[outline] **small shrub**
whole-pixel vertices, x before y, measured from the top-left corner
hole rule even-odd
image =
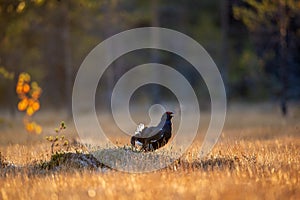
[[[66,126],[64,121],[62,121],[59,127],[55,129],[56,135],[54,136],[47,136],[46,139],[48,141],[51,143],[51,154],[58,153],[62,153],[66,152],[70,150],[70,144],[69,140],[65,138],[65,135],[62,135],[62,131],[66,129]]]

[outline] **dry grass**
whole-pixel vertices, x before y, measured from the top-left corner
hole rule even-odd
[[[298,123],[300,118],[297,113],[284,119],[271,109],[263,111],[252,109],[229,112],[224,132],[214,149],[206,158],[199,160],[197,157],[200,146],[199,139],[181,158],[165,169],[149,173],[135,174],[124,173],[113,170],[97,170],[89,168],[77,168],[72,165],[67,165],[64,170],[42,170],[36,167],[39,160],[50,161],[50,145],[43,141],[26,144],[6,144],[0,146],[0,150],[5,158],[0,165],[0,199],[127,199],[236,199],[300,199],[300,140]],[[127,138],[115,138],[121,144],[128,143]],[[9,169],[7,168],[12,161],[19,168]],[[169,155],[171,149],[165,148],[165,155]],[[14,136],[9,136],[9,141]],[[5,143],[2,139],[1,144]]]

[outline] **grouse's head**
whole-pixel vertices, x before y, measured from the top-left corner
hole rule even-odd
[[[173,116],[173,112],[171,112],[167,111],[166,113],[165,111],[165,114],[167,118],[167,120],[171,120],[171,119]]]

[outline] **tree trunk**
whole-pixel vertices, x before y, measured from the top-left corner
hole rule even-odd
[[[114,10],[117,3],[117,1],[109,1],[105,3],[105,10],[104,17],[105,21],[104,28],[105,39],[106,39],[110,37],[114,34],[116,34],[114,21],[115,21],[116,14]],[[106,72],[106,88],[103,89],[107,92],[105,92],[105,105],[107,105],[106,109],[110,107],[111,97],[115,80],[116,71],[115,69],[116,65],[114,60],[114,64],[111,64],[108,69],[109,69],[107,74]],[[106,60],[110,60],[114,50],[119,47],[112,46],[108,46],[110,47],[106,50]]]
[[[151,26],[155,27],[159,27],[159,18],[158,5],[158,1],[160,0],[154,0],[152,1],[151,2]],[[152,91],[152,104],[156,104],[160,103],[160,91],[159,87],[155,87]],[[151,62],[154,63],[158,63],[160,62],[159,53],[157,50],[151,52]],[[151,38],[152,36],[152,42],[154,43],[158,43],[159,41],[159,36],[157,33],[153,32]],[[156,73],[155,76],[159,81],[160,75],[161,74],[154,72],[151,73]]]
[[[62,9],[63,15],[63,20],[64,20],[62,28],[63,47],[64,59],[64,63],[65,81],[64,79],[65,85],[65,93],[64,91],[65,97],[65,107],[67,111],[67,115],[69,119],[72,115],[72,74],[73,76],[72,70],[72,66],[71,49],[70,45],[71,41],[70,36],[70,22],[68,14],[68,4],[64,4]]]
[[[288,51],[287,44],[287,35],[288,19],[289,21],[287,14],[286,2],[284,2],[284,5],[280,4],[280,23],[279,21],[280,29],[279,31],[280,33],[280,74],[281,86],[280,99],[280,103],[281,111],[283,116],[286,116],[288,112],[287,105],[287,95],[288,85],[287,72],[288,68],[287,63],[287,49]]]
[[[221,45],[221,69],[220,69],[227,93],[228,94],[229,93],[228,78],[228,64],[229,62],[228,57],[229,59],[228,50],[229,50],[228,45],[228,38],[229,20],[229,14],[228,9],[229,7],[228,2],[229,4],[228,0],[222,0],[220,6],[221,4],[221,32],[222,36]]]

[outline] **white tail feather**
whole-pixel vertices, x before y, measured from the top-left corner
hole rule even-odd
[[[145,125],[141,123],[140,123],[137,128],[135,132],[135,135],[141,133],[139,132],[143,132],[142,131],[145,127]]]

